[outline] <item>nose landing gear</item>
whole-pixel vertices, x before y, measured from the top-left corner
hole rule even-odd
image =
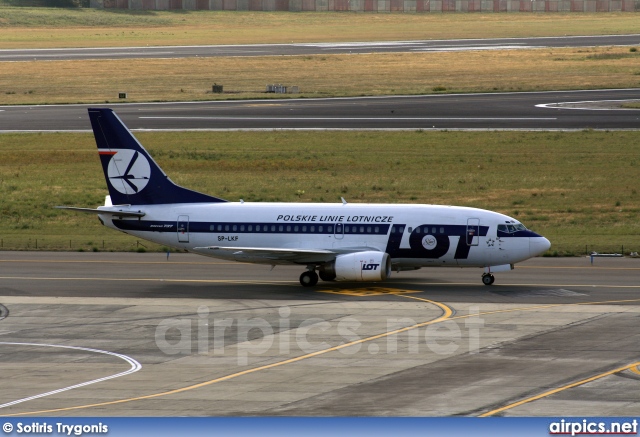
[[[493,284],[495,280],[495,277],[490,273],[484,273],[482,276],[482,280],[483,284],[488,286]]]

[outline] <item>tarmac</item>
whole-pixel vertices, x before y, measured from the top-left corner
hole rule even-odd
[[[575,416],[636,416],[640,414],[640,259],[623,258],[569,258],[537,258],[518,265],[514,271],[497,274],[494,286],[482,286],[480,269],[433,268],[399,273],[382,283],[320,283],[315,288],[302,288],[298,282],[301,267],[269,267],[217,261],[189,254],[132,253],[0,252],[0,416]]]

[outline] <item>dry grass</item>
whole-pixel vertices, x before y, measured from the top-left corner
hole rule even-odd
[[[477,92],[638,87],[640,83],[637,73],[640,53],[630,53],[624,48],[577,49],[573,48],[501,51],[359,55],[329,55],[280,57],[159,59],[33,62],[3,63],[0,72],[0,104],[66,103],[83,102],[89,103],[117,101],[117,92],[126,91],[130,101],[174,101],[265,97],[264,88],[267,83],[281,83],[299,86],[303,97],[403,94],[424,94],[444,89],[448,92]],[[224,85],[226,91],[235,91],[239,93],[219,95],[209,93],[213,82]]]
[[[69,10],[32,8],[0,8],[0,47],[8,48],[83,47],[106,46],[183,45],[310,42],[327,41],[356,41],[545,36],[616,34],[637,33],[637,13],[547,14],[535,13],[501,14],[392,14],[249,12],[179,11],[110,11],[90,9]]]

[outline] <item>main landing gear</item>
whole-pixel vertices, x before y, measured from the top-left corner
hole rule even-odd
[[[483,284],[488,286],[493,284],[495,280],[495,277],[490,273],[484,273],[482,276],[482,280]]]
[[[301,274],[300,279],[299,279],[302,286],[307,287],[315,286],[318,282],[319,277],[315,270],[307,270]]]

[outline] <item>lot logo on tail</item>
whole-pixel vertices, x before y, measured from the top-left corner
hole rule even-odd
[[[134,150],[126,149],[119,149],[112,157],[108,165],[107,173],[109,181],[114,188],[121,193],[128,195],[138,193],[144,189],[149,181],[151,173],[151,169],[148,161],[145,156]]]

